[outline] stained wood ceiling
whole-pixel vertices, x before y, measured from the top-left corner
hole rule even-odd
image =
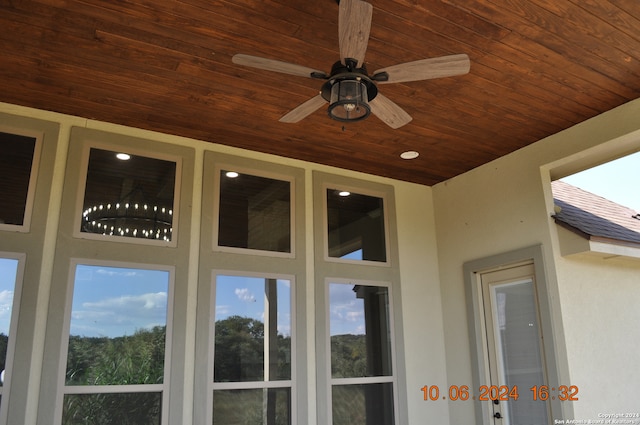
[[[414,121],[395,131],[371,115],[366,121],[346,125],[329,119],[324,108],[296,124],[279,123],[278,118],[319,92],[321,81],[233,65],[231,56],[241,53],[282,60],[329,72],[338,57],[338,6],[335,0],[160,0],[0,0],[0,101],[44,109],[371,173],[429,185],[443,181],[640,96],[640,3],[636,0],[373,0],[373,23],[365,61],[369,71],[419,59],[462,53],[469,55],[472,69],[468,75],[419,82],[379,85],[380,92],[409,112]],[[415,160],[401,160],[399,154],[410,149],[421,153]]]

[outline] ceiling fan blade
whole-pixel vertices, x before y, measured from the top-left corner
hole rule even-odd
[[[300,121],[311,114],[319,109],[328,102],[319,94],[318,95],[308,100],[292,110],[279,119],[280,122],[289,123],[295,123]]]
[[[371,108],[371,112],[393,129],[396,129],[408,123],[412,120],[411,116],[399,106],[388,98],[379,93],[377,95],[369,104]]]
[[[453,55],[419,60],[396,65],[381,69],[373,73],[374,79],[377,74],[384,72],[388,74],[388,81],[379,81],[379,83],[396,83],[425,80],[467,74],[470,69],[470,64],[469,57],[465,54]]]
[[[303,66],[281,61],[243,54],[237,54],[232,57],[232,62],[236,64],[260,69],[283,73],[296,76],[315,78],[325,78],[327,73]]]
[[[372,5],[362,0],[340,0],[339,11],[339,37],[340,57],[343,64],[345,64],[345,58],[352,58],[356,60],[359,68],[363,65],[365,55],[368,43],[371,25],[372,15]]]

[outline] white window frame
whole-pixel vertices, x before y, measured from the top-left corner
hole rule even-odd
[[[295,196],[295,176],[273,172],[267,172],[254,168],[238,165],[228,162],[220,162],[215,164],[214,169],[214,185],[213,232],[213,251],[241,254],[259,255],[266,256],[284,258],[295,258],[296,254],[295,212],[295,205],[296,201]],[[220,187],[221,181],[220,176],[222,170],[235,171],[241,174],[246,174],[252,176],[276,180],[285,181],[290,184],[290,221],[289,225],[290,237],[290,252],[283,252],[245,248],[223,246],[218,244],[219,238],[220,200],[221,192]]]
[[[391,267],[391,258],[389,220],[389,215],[388,208],[390,208],[390,203],[388,198],[384,192],[373,190],[369,190],[359,186],[353,186],[349,184],[345,184],[330,182],[324,182],[322,186],[323,231],[324,261],[338,263],[362,265]],[[383,216],[385,243],[385,255],[386,261],[360,260],[346,259],[329,256],[328,214],[327,193],[329,189],[334,190],[342,190],[350,192],[354,194],[376,197],[382,199],[383,205]]]
[[[26,258],[26,254],[22,253],[8,252],[0,251],[0,258],[6,259],[17,260],[16,278],[14,284],[14,291],[9,329],[9,336],[5,364],[5,371],[4,382],[0,390],[0,395],[2,398],[0,405],[0,424],[6,424],[8,417],[8,408],[10,395],[12,368],[14,357],[19,314],[19,309],[24,278],[24,273]]]
[[[34,150],[32,161],[26,200],[25,205],[25,210],[22,225],[0,223],[0,231],[11,231],[25,233],[29,232],[30,230],[38,173],[40,165],[42,146],[44,136],[44,132],[0,125],[0,132],[2,132],[19,136],[30,137],[35,139]]]
[[[207,399],[206,424],[213,424],[213,392],[217,390],[269,389],[278,388],[289,388],[291,396],[290,403],[291,408],[290,415],[292,425],[296,425],[297,411],[297,390],[296,386],[297,380],[297,367],[296,338],[297,334],[296,317],[296,286],[295,275],[281,274],[219,270],[213,270],[211,277],[211,285],[208,344],[207,387]],[[291,341],[291,380],[286,380],[236,382],[214,382],[215,343],[216,285],[218,276],[227,276],[286,280],[290,281]]]
[[[62,421],[64,398],[66,394],[106,394],[129,393],[145,393],[150,392],[161,393],[161,424],[166,425],[168,421],[171,361],[173,309],[175,278],[175,267],[151,264],[72,258],[70,264],[64,315],[64,324],[59,362],[58,392],[59,396],[56,404],[54,418],[55,424],[60,425]],[[167,313],[165,341],[165,361],[163,383],[159,384],[107,385],[66,386],[66,371],[70,331],[71,314],[76,272],[79,265],[115,268],[123,268],[164,271],[168,273]]]
[[[80,167],[81,173],[78,180],[79,184],[74,212],[73,236],[76,238],[93,240],[110,241],[131,244],[151,245],[160,246],[177,247],[178,233],[178,226],[180,215],[180,193],[182,174],[182,157],[175,155],[160,153],[129,146],[124,147],[117,144],[114,144],[88,140],[82,148]],[[105,235],[80,231],[83,214],[83,208],[88,170],[90,152],[92,148],[116,152],[121,152],[136,156],[172,162],[176,163],[173,204],[172,225],[173,230],[171,241],[156,240],[123,236],[115,235]]]
[[[399,399],[397,378],[398,376],[398,370],[396,349],[394,315],[393,306],[394,302],[393,297],[393,286],[391,282],[386,282],[337,278],[325,278],[324,296],[326,301],[325,317],[326,335],[325,342],[326,366],[328,386],[326,404],[328,408],[328,425],[333,425],[333,413],[332,396],[334,386],[368,384],[391,383],[393,387],[394,419],[394,424],[399,424]],[[330,284],[337,284],[371,286],[384,287],[388,289],[389,304],[388,308],[391,352],[391,362],[392,374],[387,376],[362,377],[352,378],[333,378],[331,364],[332,360],[331,355],[330,301],[329,290]]]

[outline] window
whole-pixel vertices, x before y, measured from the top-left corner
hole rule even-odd
[[[217,275],[215,279],[214,302],[215,308],[213,354],[213,423],[228,424],[241,424],[246,423],[270,425],[287,425],[292,423],[294,390],[292,343],[294,336],[292,310],[293,291],[292,280],[279,277],[256,277],[236,275]]]
[[[62,424],[94,423],[99,424],[161,424],[165,415],[168,354],[167,345],[170,323],[168,319],[168,308],[171,296],[171,272],[167,270],[111,266],[91,264],[76,264],[74,274],[70,317],[68,321],[68,336],[62,417]]]
[[[385,226],[385,215],[383,198],[379,197],[356,193],[337,187],[328,187],[326,192],[327,226],[328,254],[329,258],[337,258],[351,260],[360,260],[382,262],[387,262],[387,240]]]
[[[328,304],[331,383],[331,416],[333,425],[394,425],[394,371],[392,354],[393,338],[390,320],[391,316],[390,288],[384,285],[362,284],[332,280],[328,285]]]
[[[35,158],[39,146],[38,137],[10,133],[0,131],[0,170],[0,212],[0,229],[27,231],[34,189],[36,171]]]
[[[21,260],[25,256],[16,256],[12,254],[0,253],[0,418],[6,418],[6,409],[3,402],[6,389],[10,381],[10,366],[12,362],[13,346],[13,340],[9,338],[14,333],[16,325],[15,320],[17,315],[14,311],[14,306],[18,306],[19,283],[21,280]]]
[[[78,230],[86,236],[93,234],[158,241],[169,242],[173,240],[174,206],[176,190],[177,162],[173,161],[142,156],[124,152],[93,148],[89,152],[88,164],[82,209],[82,218]]]
[[[286,253],[292,253],[292,212],[291,195],[292,185],[290,181],[258,176],[246,173],[240,173],[234,168],[220,169],[219,178],[218,237],[217,244],[221,247],[239,248]]]

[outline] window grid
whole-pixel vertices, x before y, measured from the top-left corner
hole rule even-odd
[[[294,276],[286,275],[274,275],[266,273],[247,273],[228,271],[215,271],[212,273],[210,311],[209,352],[208,356],[209,362],[208,371],[209,393],[206,423],[213,423],[214,410],[213,406],[216,392],[252,390],[264,390],[289,389],[289,424],[294,424],[297,418],[296,363],[296,299],[295,280]],[[217,287],[218,277],[245,278],[251,279],[256,278],[267,280],[279,280],[288,281],[290,290],[289,297],[290,327],[290,379],[276,380],[266,379],[264,371],[263,380],[255,380],[236,382],[223,382],[215,381],[214,365],[216,360],[215,346]],[[263,425],[275,425],[270,422]]]
[[[148,395],[159,394],[159,425],[167,424],[168,416],[169,377],[170,373],[172,329],[172,315],[174,279],[174,271],[172,267],[145,264],[88,260],[72,259],[69,277],[67,296],[67,307],[65,311],[65,334],[62,339],[66,342],[61,345],[59,388],[60,399],[57,404],[55,417],[56,423],[63,423],[64,406],[65,400],[68,396],[99,396],[103,398],[113,396],[132,394]],[[76,280],[79,266],[96,267],[107,269],[128,270],[132,272],[140,271],[167,272],[166,312],[164,339],[164,351],[162,379],[162,383],[148,384],[82,385],[67,385],[67,366],[69,351],[69,341],[71,337],[72,304]]]
[[[327,405],[329,409],[328,421],[329,425],[334,424],[334,407],[333,398],[335,389],[359,386],[369,386],[377,384],[390,384],[392,393],[393,413],[391,417],[392,423],[387,425],[392,425],[398,421],[398,410],[397,371],[394,335],[393,312],[393,305],[392,284],[383,282],[350,280],[329,278],[325,280],[325,300],[327,300],[326,307],[326,322],[327,336],[326,349],[327,369],[329,376],[327,394]],[[365,286],[385,288],[388,292],[387,309],[390,352],[390,364],[391,370],[389,374],[377,376],[347,377],[333,377],[332,363],[331,318],[331,305],[330,284],[356,286],[360,285]]]

